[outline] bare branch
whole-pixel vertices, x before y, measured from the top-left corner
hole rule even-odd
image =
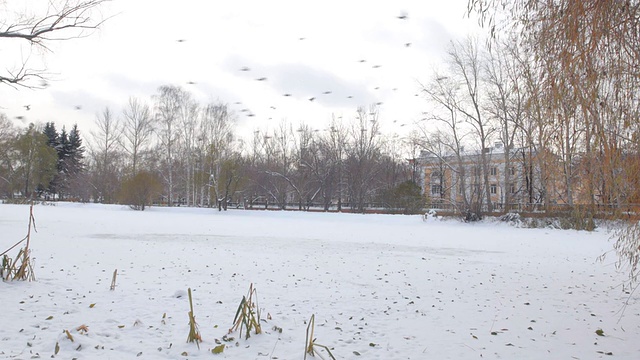
[[[0,40],[4,39],[9,40],[13,39],[26,41],[30,46],[46,51],[51,51],[48,44],[53,41],[61,41],[90,36],[93,30],[97,29],[108,19],[101,16],[95,16],[95,12],[104,3],[111,0],[65,0],[55,1],[48,1],[47,11],[39,16],[27,14],[19,14],[17,18],[12,20],[0,19]],[[32,69],[28,67],[28,58],[21,63],[18,70],[8,70],[6,74],[0,75],[0,84],[6,84],[13,87],[40,88],[47,86],[33,86],[30,80],[36,79],[45,80],[46,74],[44,70]]]

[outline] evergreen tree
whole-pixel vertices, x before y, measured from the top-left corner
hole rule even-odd
[[[59,157],[58,151],[60,138],[55,126],[54,122],[47,122],[44,127],[43,133],[46,137],[46,144],[53,149],[56,153],[56,171],[50,180],[49,184],[43,184],[47,192],[54,195],[58,192],[57,186],[58,184],[58,178],[57,171],[59,167]]]
[[[82,145],[82,140],[76,123],[72,129],[69,134],[68,141],[68,162],[67,169],[70,176],[74,178],[82,172],[83,172],[84,168],[83,162],[84,158],[84,153],[85,149]]]
[[[46,135],[48,139],[47,144],[55,149],[57,147],[58,143],[58,135],[57,131],[53,122],[47,122],[44,127],[43,131],[44,135]]]
[[[47,145],[54,149],[57,155],[56,171],[55,175],[46,188],[49,193],[58,195],[59,199],[63,199],[72,188],[72,184],[84,169],[83,165],[84,153],[85,149],[82,145],[82,140],[76,123],[68,134],[64,126],[58,135],[54,122],[46,122],[43,132],[47,140]]]

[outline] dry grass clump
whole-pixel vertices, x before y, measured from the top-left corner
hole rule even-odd
[[[261,320],[257,297],[257,291],[253,288],[253,284],[251,284],[247,295],[242,298],[233,321],[234,325],[229,330],[230,333],[239,329],[241,337],[244,333],[245,339],[248,339],[251,335],[252,330],[256,334],[261,334],[262,332],[260,322]]]
[[[35,219],[33,215],[33,205],[31,203],[27,235],[21,240],[0,254],[2,260],[0,270],[0,276],[4,281],[15,280],[26,280],[31,281],[35,279],[31,258],[30,243],[31,231],[32,227],[36,231]],[[19,250],[18,254],[15,259],[11,258],[7,255],[8,252],[15,248],[25,241],[25,246]]]

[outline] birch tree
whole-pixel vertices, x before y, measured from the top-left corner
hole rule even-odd
[[[157,127],[156,127],[162,153],[162,159],[163,167],[162,174],[165,185],[165,191],[168,206],[173,206],[175,200],[174,195],[175,181],[175,166],[178,144],[180,135],[178,125],[182,94],[183,90],[179,87],[168,85],[163,85],[158,90],[158,94],[154,95]]]
[[[142,156],[151,142],[154,128],[153,120],[149,106],[136,98],[130,97],[128,101],[127,106],[123,111],[122,130],[121,144],[123,148],[128,155],[131,166],[131,175],[135,176],[138,172]]]
[[[93,172],[92,181],[95,192],[93,201],[107,203],[114,203],[116,200],[117,192],[120,186],[121,173],[120,169],[121,151],[119,147],[121,132],[121,128],[119,122],[107,106],[102,112],[96,116],[96,130],[91,132],[91,141],[89,147],[93,165]]]

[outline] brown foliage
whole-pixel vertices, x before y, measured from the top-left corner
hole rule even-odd
[[[153,201],[161,192],[163,187],[156,174],[145,171],[141,171],[132,178],[125,180],[122,185],[120,195],[120,202],[129,205],[135,210],[145,210],[146,207],[151,205]]]

